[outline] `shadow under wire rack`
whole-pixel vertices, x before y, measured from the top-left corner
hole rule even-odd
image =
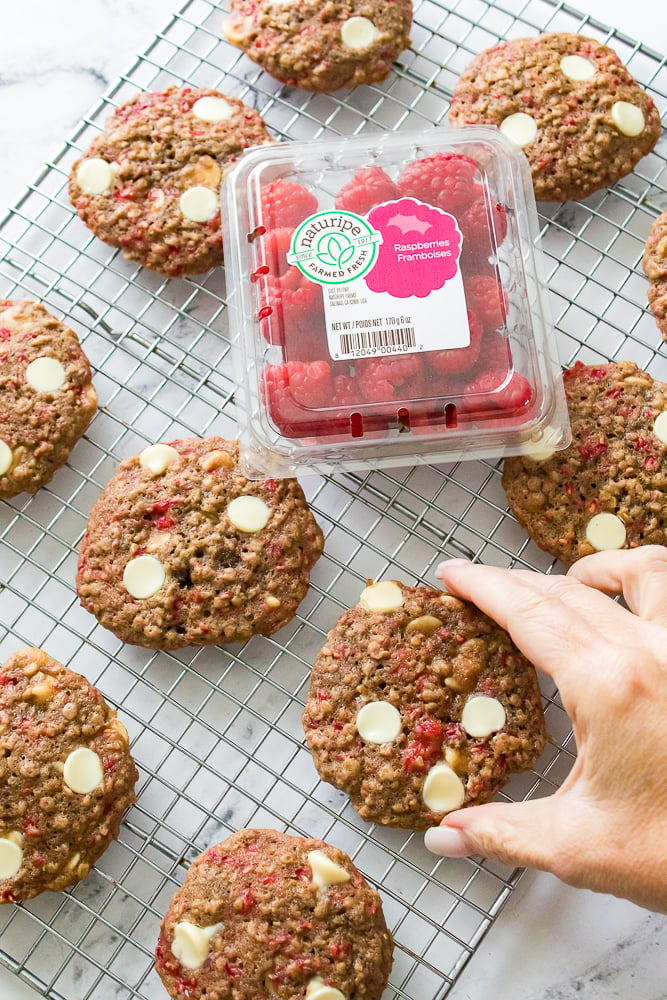
[[[67,176],[72,162],[97,134],[110,111],[137,92],[174,85],[213,86],[256,107],[275,136],[288,141],[444,124],[454,83],[474,54],[504,39],[552,31],[582,32],[611,45],[665,115],[667,108],[666,59],[567,6],[550,0],[453,0],[449,7],[435,0],[416,0],[411,48],[402,54],[387,82],[336,94],[313,94],[283,88],[219,37],[223,10],[209,0],[189,0],[105,94],[0,224],[0,295],[38,299],[76,330],[93,365],[101,409],[65,467],[37,495],[0,503],[0,658],[24,644],[39,645],[98,686],[127,725],[140,774],[137,803],[87,880],[66,892],[0,908],[0,959],[44,996],[60,1000],[152,1000],[165,994],[151,963],[160,921],[192,858],[241,826],[267,826],[325,839],[345,850],[380,892],[397,947],[387,1000],[442,1000],[506,902],[521,873],[483,860],[437,860],[425,850],[421,834],[369,826],[359,819],[344,795],[319,781],[302,737],[300,718],[313,658],[340,612],[355,602],[366,579],[384,576],[432,584],[435,564],[446,555],[463,555],[488,564],[558,571],[507,512],[498,463],[479,461],[302,479],[308,499],[326,535],[325,553],[313,571],[311,588],[294,621],[271,638],[255,637],[243,647],[215,647],[158,653],[122,644],[78,606],[74,586],[77,552],[89,509],[121,460],[157,440],[196,435],[236,436],[234,385],[227,337],[224,274],[220,268],[198,278],[168,281],[135,266],[90,235],[68,205]],[[541,233],[561,363],[629,359],[667,381],[667,355],[647,306],[641,256],[652,221],[667,205],[667,142],[664,137],[631,175],[580,203],[541,206]],[[572,764],[575,743],[553,685],[542,678],[549,744],[535,771],[513,778],[502,797],[515,800],[548,794],[561,784]]]

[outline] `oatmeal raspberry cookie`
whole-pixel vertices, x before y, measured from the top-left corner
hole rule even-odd
[[[24,648],[10,657],[0,671],[0,903],[32,898],[44,890],[60,890],[88,876],[89,869],[119,832],[122,815],[135,801],[134,786],[139,774],[130,755],[128,733],[99,693],[85,678],[69,670],[37,648]]]
[[[404,48],[409,47],[412,16],[412,0],[331,0],[325,3],[320,0],[281,0],[280,4],[268,0],[231,0],[231,15],[223,24],[223,34],[227,40],[243,49],[245,54],[282,83],[305,90],[326,92],[384,80],[390,72],[392,63]]]
[[[667,343],[667,208],[654,222],[647,241],[643,261],[643,268],[649,280],[648,297],[649,306],[664,339]]]
[[[36,302],[17,300],[0,300],[0,477],[0,498],[9,498],[23,492],[34,493],[51,479],[56,471],[66,462],[73,447],[89,425],[97,408],[97,394],[92,384],[90,366],[75,333]]]
[[[236,98],[225,96],[209,88],[179,90],[173,87],[159,93],[140,93],[115,110],[82,158],[73,163],[69,181],[70,200],[84,223],[103,241],[120,249],[127,258],[170,278],[200,273],[223,262],[219,195],[223,175],[245,149],[272,141],[259,114]]]
[[[542,548],[569,566],[581,557],[602,549],[631,548],[646,544],[667,544],[667,507],[664,500],[667,487],[667,385],[653,379],[631,361],[595,366],[578,363],[563,375],[573,438],[571,446],[563,451],[505,459],[502,481],[511,511],[530,536]]]
[[[452,126],[475,124],[496,125],[509,140],[521,147],[529,160],[537,200],[557,202],[585,197],[630,173],[642,157],[652,150],[661,134],[659,111],[611,49],[592,39],[575,34],[557,33],[512,40],[478,54],[456,83],[448,119]]]
[[[182,887],[177,891],[164,918],[156,951],[156,968],[170,996],[178,1000],[186,996],[194,1000],[255,1000],[266,997],[294,1000],[380,1000],[391,967],[392,941],[386,926],[378,893],[370,887],[344,852],[320,840],[299,838],[272,830],[244,829],[201,854],[192,864]]]
[[[150,648],[173,649],[188,645],[245,641],[255,634],[270,635],[291,620],[308,589],[310,571],[323,549],[323,536],[306,503],[302,489],[294,478],[250,482],[237,470],[238,442],[213,437],[205,439],[186,439],[150,446],[138,455],[124,461],[92,509],[80,552],[76,587],[83,606],[121,640]]]
[[[531,768],[543,750],[545,738],[543,714],[535,670],[514,645],[508,634],[475,606],[434,589],[385,581],[367,586],[358,604],[340,617],[315,661],[303,721],[306,739],[320,778],[347,793],[363,820],[416,830],[437,825],[450,810],[487,802],[513,772]]]

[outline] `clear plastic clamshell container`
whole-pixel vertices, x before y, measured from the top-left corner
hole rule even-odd
[[[569,445],[569,425],[540,268],[535,204],[526,157],[492,128],[437,128],[422,132],[266,145],[246,152],[224,181],[223,210],[231,331],[241,392],[240,454],[246,475],[279,476],[298,472],[369,468],[553,450]]]

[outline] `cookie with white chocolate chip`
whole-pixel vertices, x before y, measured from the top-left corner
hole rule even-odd
[[[84,677],[68,669],[37,648],[25,648],[12,655],[0,669],[0,883],[0,903],[31,898],[45,890],[58,891],[86,877],[91,866],[118,835],[122,815],[135,801],[134,786],[139,776],[129,751],[128,734],[100,693]]]
[[[164,918],[156,950],[156,968],[170,996],[178,1000],[187,995],[192,1000],[257,1000],[266,996],[283,1000],[380,1000],[392,963],[392,938],[386,926],[378,893],[369,885],[344,852],[320,840],[295,837],[274,830],[244,829],[202,853],[191,865],[181,888],[176,892]]]
[[[83,156],[74,163],[69,178],[69,197],[82,221],[105,243],[121,249],[125,257],[170,278],[198,274],[223,262],[220,210],[220,188],[225,172],[245,149],[272,141],[258,112],[236,99],[209,88],[179,89],[172,87],[162,92],[141,93],[115,110]]]
[[[97,395],[91,380],[90,366],[75,333],[38,303],[24,300],[0,300],[0,498],[9,498],[23,492],[34,493],[51,479],[54,474],[67,460],[72,449],[89,425],[97,409]]]
[[[649,307],[655,319],[664,341],[667,342],[667,209],[655,219],[648,237],[643,258],[643,268],[649,280],[648,292],[647,292]]]
[[[303,715],[306,740],[320,777],[348,794],[359,815],[368,822],[417,830],[436,825],[453,809],[487,802],[507,781],[511,773],[532,767],[544,748],[545,735],[540,693],[534,668],[518,650],[506,632],[472,604],[427,587],[409,587],[391,580],[368,585],[356,606],[344,613],[333,628],[313,667],[309,694]]]
[[[268,73],[286,85],[310,91],[328,92],[384,80],[390,72],[392,63],[404,48],[409,47],[412,18],[412,1],[406,0],[303,0],[231,0],[231,13],[223,25],[223,34],[228,41],[238,46]]]
[[[309,586],[310,571],[323,550],[323,536],[295,479],[248,481],[238,469],[238,442],[212,437],[179,440],[150,446],[123,462],[91,510],[80,553],[76,586],[82,605],[97,617],[98,621],[125,642],[156,649],[245,641],[255,634],[270,635],[292,619]]]
[[[627,175],[656,144],[661,132],[659,112],[649,95],[641,88],[613,50],[591,38],[569,33],[554,33],[506,41],[475,56],[456,84],[448,118],[454,127],[472,124],[494,125],[527,155],[537,200],[558,202],[583,198]]]
[[[568,565],[595,551],[651,544],[667,545],[667,508],[664,501],[667,488],[667,384],[655,380],[631,361],[599,365],[576,364],[564,374],[565,391],[572,431],[572,444],[563,451],[517,456],[505,460],[502,480],[511,511],[537,545]]]

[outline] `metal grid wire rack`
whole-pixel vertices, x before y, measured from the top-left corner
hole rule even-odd
[[[344,796],[318,780],[303,740],[299,720],[313,657],[339,613],[356,600],[365,579],[386,576],[431,583],[434,565],[444,555],[463,554],[486,563],[554,570],[551,561],[532,544],[506,510],[497,463],[480,462],[304,479],[305,491],[326,534],[326,553],[315,568],[311,589],[294,622],[271,639],[256,637],[245,646],[156,653],[123,645],[79,608],[73,585],[77,551],[89,508],[121,459],[158,440],[200,434],[235,435],[235,405],[225,329],[224,274],[219,270],[198,280],[168,281],[131,265],[90,235],[68,206],[67,170],[112,109],[137,91],[185,83],[218,87],[256,106],[275,135],[290,140],[424,126],[444,121],[453,84],[473,54],[503,39],[550,30],[580,31],[610,43],[664,111],[667,107],[667,66],[659,56],[554,0],[453,0],[450,8],[435,0],[416,0],[412,48],[403,54],[388,82],[340,96],[287,91],[220,39],[221,9],[209,0],[188,0],[125,74],[113,85],[0,226],[1,295],[38,298],[76,329],[95,368],[101,410],[65,468],[37,496],[0,504],[0,655],[26,644],[40,645],[98,685],[127,723],[141,774],[138,803],[88,879],[71,890],[0,910],[0,958],[45,996],[73,1000],[163,997],[151,960],[160,920],[190,861],[205,847],[244,825],[268,826],[326,839],[346,850],[380,890],[397,946],[388,998],[443,998],[505,903],[520,874],[480,860],[435,861],[417,834],[369,827],[359,820]],[[547,206],[540,219],[561,361],[629,358],[667,380],[667,356],[658,354],[659,334],[645,307],[646,286],[639,263],[651,221],[667,204],[667,142],[663,141],[632,175],[581,203]],[[536,771],[512,780],[506,795],[514,799],[547,794],[561,782],[573,762],[571,728],[548,682],[543,690],[551,742]]]

